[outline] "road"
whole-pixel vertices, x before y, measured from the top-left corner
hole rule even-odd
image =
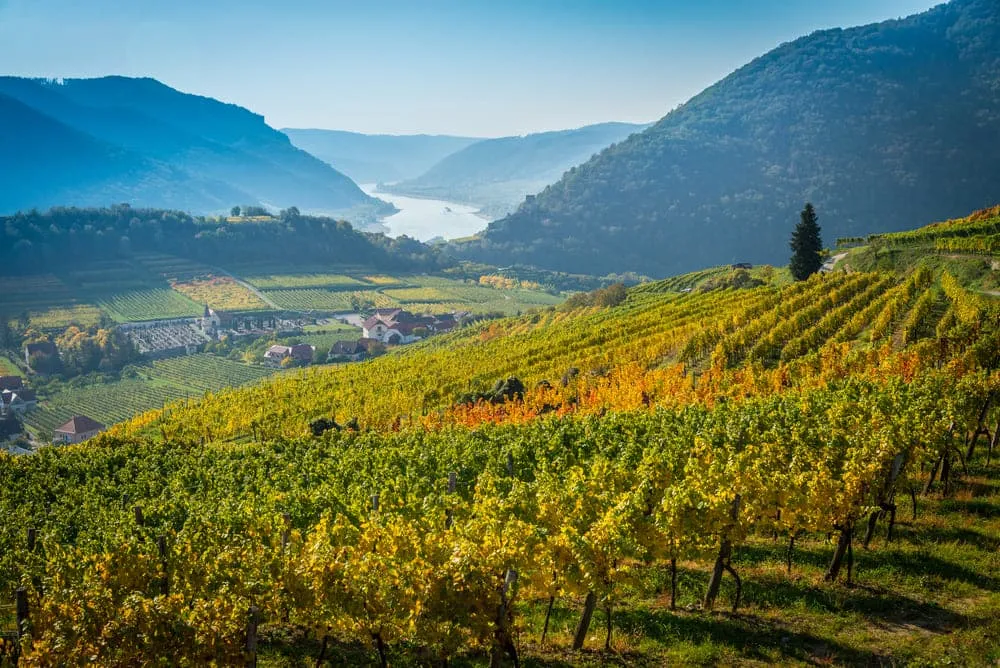
[[[837,263],[848,255],[847,251],[831,256],[826,262],[824,262],[820,270],[821,272],[826,273],[832,271]]]

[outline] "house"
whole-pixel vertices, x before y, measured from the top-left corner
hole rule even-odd
[[[739,263],[735,263],[731,265],[731,269],[735,270],[738,269],[742,269],[749,270],[753,268],[753,266],[751,263],[741,262]]]
[[[365,359],[369,354],[369,349],[360,341],[338,341],[332,346],[326,361],[359,361]]]
[[[381,309],[364,321],[362,328],[362,338],[377,340],[384,344],[390,344],[394,345],[411,343],[422,338],[420,330],[431,331],[434,321],[433,317],[417,316],[401,309]]]
[[[11,390],[15,391],[23,388],[23,379],[19,376],[0,376],[0,391],[5,390]]]
[[[291,347],[282,345],[272,345],[264,354],[265,361],[274,364],[279,364],[284,359],[291,356]]]
[[[63,425],[54,430],[55,435],[53,441],[57,443],[72,444],[80,443],[97,435],[106,429],[104,425],[86,416],[75,416]]]
[[[36,355],[53,356],[58,356],[58,349],[52,342],[46,341],[31,343],[25,345],[25,362],[30,368],[32,356]]]
[[[4,389],[0,394],[0,415],[7,415],[13,413],[22,414],[37,404],[37,398],[33,390],[23,388],[16,391]]]
[[[9,390],[0,391],[0,415],[8,415],[16,413],[21,414],[27,410],[27,406],[23,399],[15,393]]]
[[[313,359],[315,351],[315,347],[309,344],[296,344],[291,346],[279,345],[272,345],[264,354],[265,361],[274,365],[280,365],[283,360],[290,357],[299,362],[310,363]]]
[[[362,323],[362,334],[365,339],[373,339],[385,344],[393,345],[410,343],[421,339],[431,333],[449,331],[459,326],[472,315],[468,312],[458,311],[438,316],[426,315],[416,315],[400,309],[379,309]]]

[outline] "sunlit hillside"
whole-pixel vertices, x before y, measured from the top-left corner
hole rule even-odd
[[[999,659],[1000,471],[994,456],[1000,430],[1000,311],[996,300],[956,276],[934,247],[888,261],[902,236],[858,240],[832,271],[795,283],[775,268],[718,268],[625,290],[620,285],[576,295],[563,305],[441,336],[372,361],[277,377],[145,414],[83,445],[44,449],[28,457],[0,456],[0,594],[27,605],[20,665],[75,664],[134,665],[155,654],[188,664],[500,665],[663,664],[988,664]],[[921,230],[921,238],[993,219],[981,213],[969,221]],[[880,271],[847,271],[867,253],[879,253]]]

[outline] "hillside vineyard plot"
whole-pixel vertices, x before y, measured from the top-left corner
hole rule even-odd
[[[66,387],[48,398],[25,416],[26,425],[47,435],[74,415],[86,415],[105,424],[126,420],[141,412],[158,408],[175,401],[185,401],[190,397],[200,398],[207,392],[214,392],[255,382],[272,374],[273,370],[261,367],[254,367],[206,354],[188,356],[155,361],[148,365],[136,367],[136,378],[122,380],[114,383],[90,385],[78,388]]]
[[[259,429],[274,436],[294,437],[307,433],[309,421],[332,415],[342,422],[357,417],[365,427],[384,428],[399,420],[411,424],[453,419],[468,409],[450,409],[465,393],[486,391],[497,379],[516,374],[528,388],[523,410],[539,410],[546,405],[567,410],[595,410],[699,402],[721,394],[739,396],[792,382],[809,383],[843,369],[869,374],[882,364],[898,363],[901,355],[941,355],[937,332],[942,318],[969,337],[969,323],[983,317],[982,299],[963,290],[940,291],[936,308],[919,310],[919,323],[907,318],[920,290],[932,285],[949,284],[949,278],[920,271],[905,277],[877,274],[831,274],[781,288],[766,287],[695,294],[634,292],[624,304],[612,309],[546,312],[483,325],[411,346],[407,353],[336,369],[313,370],[269,384],[267,393],[240,391],[221,394],[199,404],[197,410],[164,418],[167,432],[183,438],[202,438],[208,425],[227,424],[223,432],[213,429],[215,437],[244,437]],[[160,421],[160,416],[144,415],[141,424]],[[279,421],[272,408],[276,405],[284,406]],[[970,304],[960,311],[947,305]],[[879,315],[892,305],[891,317]],[[124,425],[124,431],[131,434],[137,427]]]
[[[12,520],[0,529],[0,591],[10,597],[22,586],[34,612],[23,658],[28,664],[87,656],[109,663],[132,664],[153,652],[194,662],[248,662],[246,635],[256,624],[261,652],[300,652],[345,663],[367,662],[365,647],[383,663],[482,658],[602,645],[648,663],[690,662],[699,645],[719,662],[740,663],[750,650],[721,647],[728,628],[771,661],[878,663],[893,655],[918,660],[940,651],[959,664],[998,650],[990,630],[1000,598],[979,574],[963,586],[926,588],[914,558],[949,571],[995,564],[1000,528],[992,519],[1000,378],[996,303],[965,290],[949,274],[920,269],[906,274],[831,274],[786,286],[680,294],[651,285],[614,307],[547,311],[455,332],[361,364],[281,375],[250,388],[212,393],[144,414],[83,446],[46,450],[31,458],[0,457],[0,487],[39,491],[0,497],[0,511]],[[963,642],[944,649],[935,633],[869,638],[885,615],[878,600],[901,611],[903,622],[958,609],[987,626],[960,625]],[[959,501],[986,514],[968,520],[983,542],[945,548],[932,531]],[[831,620],[837,606],[813,609],[806,599],[826,592],[867,607],[853,615],[858,637]],[[494,381],[516,375],[526,387],[522,397],[503,402],[485,399]],[[753,623],[673,608],[750,610]],[[682,639],[673,647],[640,621],[645,614]],[[831,583],[864,578],[881,593],[858,593]],[[29,552],[22,536],[34,526],[44,549]],[[703,625],[708,639],[684,636],[683,624]],[[324,432],[319,417],[358,427]],[[820,655],[809,633],[818,634],[829,649]],[[891,603],[905,593],[921,603]]]

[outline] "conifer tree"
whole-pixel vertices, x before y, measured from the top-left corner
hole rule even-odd
[[[817,215],[812,204],[808,202],[801,213],[801,220],[796,226],[791,238],[790,245],[793,252],[789,266],[791,273],[796,280],[804,280],[821,269],[822,261],[820,254],[822,247]]]

